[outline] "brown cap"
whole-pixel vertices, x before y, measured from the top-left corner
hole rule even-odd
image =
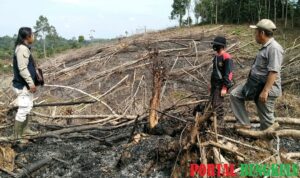
[[[261,20],[255,25],[250,25],[250,28],[256,28],[254,29],[259,28],[264,29],[270,31],[271,31],[271,32],[276,30],[276,26],[271,20],[267,19],[263,19]]]

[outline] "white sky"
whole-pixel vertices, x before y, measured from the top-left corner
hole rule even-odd
[[[0,14],[0,36],[16,34],[20,26],[26,26],[33,27],[36,21],[41,14],[47,17],[51,25],[54,25],[60,35],[66,38],[78,37],[80,35],[84,35],[87,39],[91,30],[95,30],[94,37],[99,38],[110,38],[125,34],[125,30],[129,32],[129,34],[134,33],[137,29],[141,29],[146,26],[149,29],[162,29],[168,27],[177,25],[177,21],[173,21],[169,20],[170,13],[173,0],[0,0],[0,5],[1,9]]]

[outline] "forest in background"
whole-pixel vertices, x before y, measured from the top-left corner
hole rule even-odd
[[[251,23],[255,23],[261,19],[266,18],[273,20],[276,24],[280,24],[283,28],[292,28],[300,26],[300,0],[174,0],[172,6],[172,10],[170,15],[170,19],[174,20],[178,20],[180,26],[188,26],[193,24],[193,19],[195,19],[194,24],[203,23],[218,24],[234,24]],[[193,14],[194,18],[191,18]]]

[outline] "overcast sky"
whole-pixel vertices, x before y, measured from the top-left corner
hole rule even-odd
[[[55,26],[59,35],[60,35],[66,38],[78,37],[80,35],[84,35],[87,39],[91,30],[95,30],[94,37],[99,38],[110,38],[125,34],[126,30],[130,34],[136,31],[136,29],[142,29],[146,26],[149,29],[161,29],[176,25],[178,21],[173,21],[169,20],[170,13],[173,0],[0,0],[0,5],[1,9],[0,14],[0,36],[16,34],[19,27],[24,26],[34,27],[36,21],[41,14],[47,17],[51,25]]]

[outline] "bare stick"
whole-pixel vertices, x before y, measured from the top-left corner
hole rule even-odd
[[[96,97],[99,99],[100,99],[108,94],[118,87],[120,85],[127,79],[128,79],[129,75],[127,75],[115,85],[112,87],[107,91],[103,94],[99,96]],[[85,106],[78,111],[81,111],[87,107],[87,105]]]
[[[64,88],[65,88],[77,91],[94,99],[97,101],[98,101],[108,108],[113,114],[117,114],[116,113],[108,104],[94,96],[83,91],[79,89],[72,87],[68,86],[56,85],[50,85],[46,84],[43,86],[49,87]]]
[[[229,148],[224,145],[222,145],[222,144],[211,141],[207,142],[209,143],[203,144],[202,145],[202,146],[213,145],[211,146],[217,147],[224,150],[235,154],[242,157],[247,159],[247,157],[243,154],[239,152]]]
[[[0,171],[1,171],[13,177],[17,177],[17,174],[14,173],[5,169],[0,167]]]
[[[206,148],[204,147],[202,147],[201,152],[201,164],[207,165],[207,160],[206,155],[207,157],[206,152]],[[203,178],[207,178],[207,177],[206,173],[203,177]]]
[[[208,131],[205,132],[216,135],[219,137],[223,138],[231,142],[239,144],[249,148],[257,150],[257,151],[268,152],[267,150],[254,146],[247,144],[231,138],[218,134],[215,133],[208,130]]]

